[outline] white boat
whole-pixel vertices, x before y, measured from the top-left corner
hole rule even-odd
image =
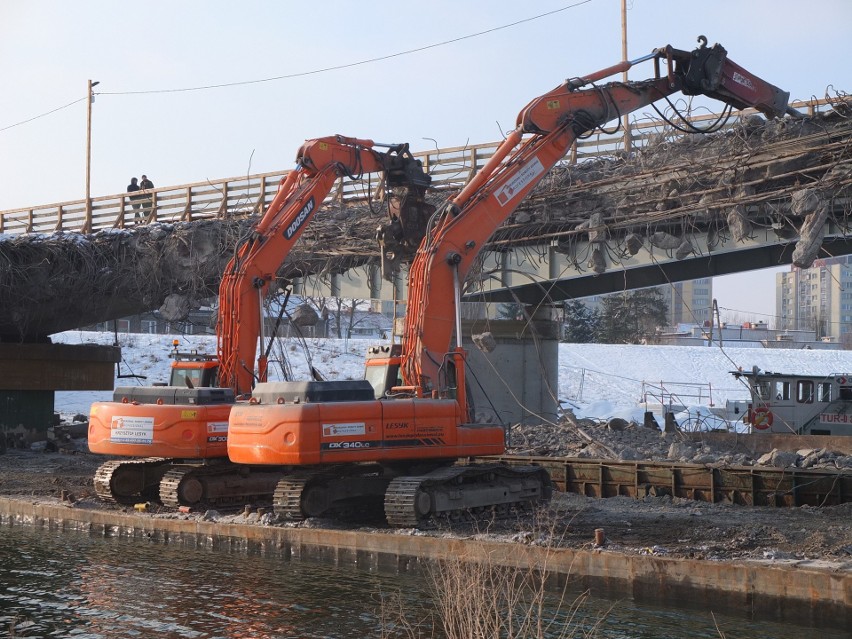
[[[751,399],[742,422],[749,424],[753,433],[776,433],[810,435],[852,435],[852,374],[801,375],[763,371],[755,367],[750,371],[731,371],[737,379],[743,379],[748,383]]]

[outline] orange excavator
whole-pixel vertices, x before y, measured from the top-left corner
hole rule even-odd
[[[167,506],[193,505],[202,501],[213,505],[243,504],[255,499],[269,498],[281,473],[274,468],[236,467],[227,460],[227,419],[235,403],[251,392],[256,381],[267,381],[267,347],[258,352],[258,339],[263,337],[262,304],[275,274],[339,177],[357,178],[368,173],[382,172],[390,220],[380,230],[398,255],[413,254],[423,236],[427,221],[436,208],[424,200],[431,179],[405,144],[389,145],[339,135],[307,141],[297,153],[297,167],[286,175],[264,215],[237,248],[224,273],[220,288],[216,356],[180,352],[174,347],[170,386],[117,387],[111,402],[96,402],[91,408],[88,439],[91,452],[126,458],[105,462],[96,472],[94,483],[97,495],[108,502],[131,503],[142,498],[158,499]]]
[[[229,416],[228,454],[232,461],[246,465],[283,467],[287,470],[274,491],[275,512],[294,518],[325,515],[378,500],[391,526],[417,526],[434,517],[451,517],[468,510],[509,510],[549,499],[551,486],[547,472],[534,466],[518,467],[457,461],[504,452],[504,428],[476,422],[468,398],[459,309],[462,287],[491,235],[576,141],[608,122],[680,91],[688,95],[705,94],[738,108],[753,107],[772,118],[790,113],[787,94],[733,63],[719,44],[709,48],[704,37],[694,52],[664,47],[634,61],[624,62],[580,78],[571,79],[530,102],[519,114],[516,127],[468,185],[434,214],[409,271],[409,297],[401,343],[387,349],[375,348],[368,358],[366,380],[347,382],[258,383],[249,402],[234,407]],[[655,77],[644,81],[595,83],[649,59],[654,61]]]

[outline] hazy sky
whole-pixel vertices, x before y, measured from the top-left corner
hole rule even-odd
[[[102,0],[2,0],[0,8],[0,210],[85,197],[86,80],[99,80],[93,107],[92,195],[123,192],[131,177],[146,173],[158,187],[289,168],[302,140],[335,133],[387,142],[409,141],[415,150],[492,141],[513,127],[517,113],[529,100],[562,82],[621,60],[620,0],[541,0],[523,3],[504,0],[433,0],[429,2],[360,2],[328,0],[322,3],[148,0],[145,4]],[[629,57],[635,58],[665,44],[691,50],[699,34],[724,45],[732,59],[799,98],[822,97],[829,85],[852,92],[847,47],[852,8],[849,0],[822,0],[806,4],[791,0],[708,0],[704,2],[635,0],[628,2]],[[773,313],[774,274],[718,281],[715,291],[721,307]],[[555,11],[551,15],[440,46],[431,46]],[[181,90],[308,73],[301,76],[205,90]],[[654,70],[646,63],[631,70],[631,79],[650,77]],[[335,70],[321,70],[387,56],[394,57]],[[76,101],[50,115],[35,117]]]

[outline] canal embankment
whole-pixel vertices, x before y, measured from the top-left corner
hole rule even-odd
[[[537,569],[545,566],[555,586],[570,581],[591,589],[597,594],[721,610],[734,610],[831,627],[852,628],[852,553],[847,560],[803,559],[782,557],[713,559],[670,556],[651,546],[644,553],[617,543],[557,548],[532,535],[454,534],[440,531],[347,529],[317,527],[270,525],[270,518],[256,512],[217,518],[209,513],[184,514],[94,509],[49,498],[0,497],[0,519],[4,524],[33,526],[59,530],[80,530],[96,535],[145,539],[155,542],[210,549],[268,554],[292,560],[308,559],[378,571],[419,571],[427,562],[460,557],[495,564]]]

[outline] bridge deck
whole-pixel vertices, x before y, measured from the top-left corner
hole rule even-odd
[[[501,301],[545,302],[788,263],[810,264],[817,256],[851,253],[847,220],[852,204],[852,117],[829,108],[824,113],[803,121],[757,124],[752,121],[717,135],[682,138],[664,136],[638,154],[556,166],[493,238],[483,257],[482,281],[471,288]],[[249,216],[269,198],[277,173],[214,184],[157,189],[146,221],[192,222],[167,226],[143,223],[127,228],[126,194],[95,200],[89,221],[113,232],[40,234],[26,233],[45,226],[50,207],[0,214],[10,232],[0,243],[0,338],[29,339],[158,308],[168,296],[175,296],[188,306],[216,294],[222,270],[237,241],[251,225]],[[373,237],[380,213],[363,203],[364,183],[342,183],[334,202],[321,208],[278,275],[297,280],[300,294],[367,298],[402,298],[397,287],[374,277],[379,253]],[[423,162],[445,177],[437,180],[439,190],[456,188],[487,147],[447,149],[423,156]],[[64,203],[53,223],[69,230],[71,203]],[[595,283],[595,290],[577,286],[579,280]],[[457,160],[453,174],[448,171],[452,157]],[[85,211],[76,220],[86,225]]]
[[[56,203],[45,204],[0,211],[0,234],[52,233],[58,231],[90,233],[106,229],[118,229],[156,222],[176,222],[249,216],[262,210],[271,201],[286,170],[156,188],[149,191],[150,199],[138,210],[133,208],[129,193],[121,193]],[[445,148],[415,153],[432,176],[434,187],[443,191],[460,189],[493,154],[501,141],[482,144]],[[624,152],[626,143],[622,133],[612,134],[598,132],[589,138],[578,141],[567,160],[572,163],[587,159],[617,156]],[[679,137],[678,133],[661,120],[645,118],[632,124],[628,140],[631,148],[636,149],[661,140]],[[335,202],[362,201],[381,193],[367,193],[366,182],[341,179],[329,198]],[[811,114],[831,108],[826,99],[795,102],[793,107]],[[688,119],[697,126],[717,120],[718,114],[705,114]],[[755,114],[755,110],[743,110],[732,117],[726,127],[734,126],[741,118]]]

